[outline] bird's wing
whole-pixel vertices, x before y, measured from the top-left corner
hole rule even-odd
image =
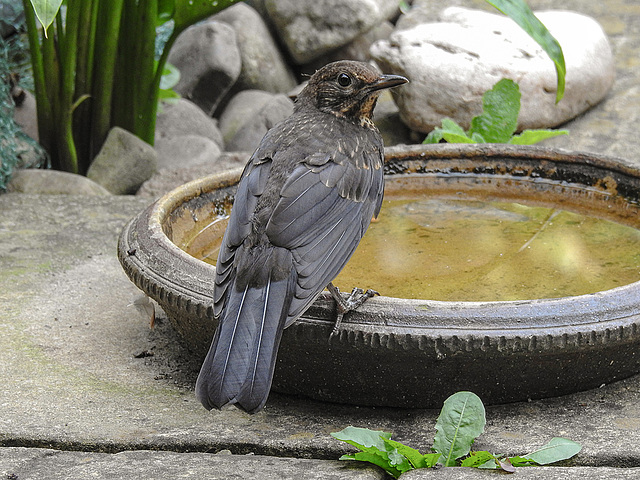
[[[291,324],[309,305],[330,281],[337,276],[352,255],[374,216],[379,212],[383,194],[382,149],[377,147],[359,153],[359,159],[335,158],[317,154],[312,156],[295,168],[284,184],[277,204],[267,225],[266,233],[272,244],[291,250],[298,275],[295,292],[286,325]]]
[[[238,186],[231,215],[222,242],[216,265],[216,276],[214,286],[214,313],[217,318],[223,309],[228,288],[232,284],[235,273],[234,261],[236,250],[243,243],[245,238],[251,233],[252,225],[252,215],[267,183],[272,163],[268,161],[261,161],[252,157],[245,168]]]

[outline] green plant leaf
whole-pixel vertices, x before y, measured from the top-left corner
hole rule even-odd
[[[557,79],[556,103],[560,101],[564,95],[566,68],[562,48],[558,42],[534,14],[524,0],[487,0],[487,2],[509,17],[514,21],[539,44],[555,64]]]
[[[175,10],[175,0],[158,0],[158,13],[156,23],[157,26],[162,25],[173,17]]]
[[[465,467],[479,467],[483,465],[492,460],[495,460],[495,456],[487,451],[475,451],[470,453],[469,457],[466,458],[461,462],[460,466]]]
[[[53,22],[62,4],[63,0],[30,0],[38,20],[45,30],[45,35],[48,28]]]
[[[509,457],[509,459],[512,465],[516,467],[521,467],[532,466],[536,465],[536,463],[529,459],[524,457],[519,456],[515,456],[513,457]]]
[[[341,456],[339,460],[352,460],[368,462],[376,465],[382,468],[395,478],[398,478],[403,472],[391,464],[387,456],[382,455],[383,452],[376,453],[370,452],[359,452]]]
[[[377,431],[359,427],[349,426],[338,432],[331,433],[331,436],[339,440],[344,441],[362,450],[373,447],[383,452],[387,451],[384,439],[391,439],[391,433],[381,431]]]
[[[425,144],[433,144],[438,143],[443,139],[449,143],[474,143],[474,140],[467,135],[463,128],[450,118],[444,118],[441,123],[442,127],[437,127],[431,132],[427,136],[423,142]]]
[[[230,6],[239,0],[175,0],[175,9],[173,14],[173,18],[175,22],[175,31],[180,32],[185,28]]]
[[[543,140],[562,135],[569,135],[569,130],[556,130],[536,129],[534,130],[524,130],[522,133],[511,138],[508,143],[516,145],[531,145],[539,142]]]
[[[484,93],[483,98],[483,113],[473,118],[471,122],[471,126],[469,133],[473,139],[473,134],[478,132],[487,143],[507,143],[517,128],[517,121],[520,108],[520,102],[521,96],[518,85],[510,79],[502,79],[494,85],[492,89]]]
[[[180,72],[177,67],[167,62],[164,66],[159,88],[163,90],[171,89],[177,85],[180,79]]]
[[[446,466],[455,466],[457,459],[468,454],[475,439],[483,432],[486,422],[484,405],[478,396],[471,392],[457,392],[448,398],[445,402],[436,423],[437,432],[434,440],[433,449],[443,455],[438,461]]]
[[[559,437],[554,437],[552,440],[539,449],[523,457],[540,465],[546,465],[570,458],[579,453],[582,448],[580,444],[571,440]]]

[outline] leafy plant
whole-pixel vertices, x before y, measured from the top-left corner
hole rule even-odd
[[[66,0],[63,7],[63,0],[23,0],[32,61],[40,142],[50,154],[53,168],[78,173],[86,173],[91,161],[102,145],[110,128],[114,126],[125,128],[148,143],[153,144],[157,108],[163,74],[175,74],[165,65],[168,53],[177,36],[189,26],[233,4],[238,0],[197,1],[191,0]],[[157,26],[173,21],[171,33],[158,56],[155,55]]]
[[[521,96],[518,85],[510,79],[502,79],[483,95],[483,113],[472,119],[470,129],[466,131],[452,119],[446,118],[442,120],[442,127],[437,127],[423,140],[424,144],[439,143],[442,139],[449,143],[507,143],[521,145],[530,145],[546,139],[569,134],[568,130],[554,130],[542,129],[524,130],[520,135],[514,135],[517,125]]]
[[[485,0],[490,4],[514,21],[540,45],[554,63],[557,75],[556,103],[560,101],[564,95],[566,68],[563,53],[561,47],[557,41],[535,15],[524,0]]]
[[[432,448],[433,453],[422,454],[417,450],[391,439],[391,433],[350,426],[339,432],[331,433],[334,438],[348,443],[358,448],[359,452],[341,456],[339,460],[353,460],[370,462],[381,467],[395,478],[408,471],[418,468],[430,468],[440,464],[444,466],[459,466],[489,469],[498,469],[512,474],[516,467],[546,465],[573,457],[581,450],[581,444],[567,439],[556,437],[540,448],[526,455],[509,457],[502,455],[495,455],[487,451],[470,451],[475,439],[483,432],[486,423],[485,410],[480,398],[470,392],[458,392],[448,398],[444,403],[436,424],[437,431]]]

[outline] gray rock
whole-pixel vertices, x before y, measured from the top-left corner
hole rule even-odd
[[[196,135],[184,135],[166,139],[157,143],[155,147],[158,155],[158,169],[174,169],[187,167],[195,165],[210,164],[216,160],[221,154],[221,148],[214,142],[208,138]]]
[[[234,29],[242,63],[241,71],[235,86],[238,90],[249,89],[258,89],[276,93],[285,93],[296,85],[296,80],[262,18],[258,12],[245,3],[238,3],[216,15],[212,19],[229,25]]]
[[[220,131],[215,120],[205,114],[203,110],[187,99],[182,98],[175,101],[167,102],[162,103],[157,116],[155,136],[155,140],[156,144],[170,138],[185,135],[197,135],[208,138],[214,142],[222,149],[224,148],[224,142]]]
[[[15,105],[14,114],[14,119],[24,133],[33,139],[37,141],[39,140],[37,116],[37,109],[36,100],[33,94],[23,89],[24,97],[20,103]]]
[[[21,169],[13,172],[11,180],[7,186],[7,192],[12,193],[41,194],[60,194],[83,195],[108,195],[111,193],[100,185],[88,178],[83,176],[66,172],[52,170],[32,169]]]
[[[388,39],[394,29],[393,23],[386,21],[357,37],[351,42],[337,49],[327,53],[304,65],[300,70],[306,73],[312,74],[326,64],[336,61],[346,59],[367,62],[371,60],[370,49],[372,44],[379,40]]]
[[[354,0],[346,2],[342,0],[318,0],[311,2],[295,0],[266,0],[265,5],[272,20],[294,61],[300,64],[308,63],[326,53],[349,43],[362,34],[393,16],[398,8],[398,2],[394,0]]]
[[[92,163],[87,173],[87,177],[101,185],[113,194],[134,194],[143,182],[150,178],[157,169],[157,160],[154,148],[131,133],[119,127],[114,127],[110,131],[100,151]]]
[[[244,167],[250,156],[250,152],[223,152],[215,161],[211,163],[196,165],[188,167],[169,169],[161,169],[150,179],[144,183],[138,191],[136,195],[155,199],[187,182],[213,174],[232,169]]]
[[[220,119],[220,125],[228,151],[253,151],[267,131],[280,121],[292,114],[293,110],[293,101],[283,94],[274,94],[253,90],[245,90],[233,97],[224,111]]]
[[[560,11],[540,12],[535,13],[562,45],[567,69],[565,96],[559,104],[555,105],[556,77],[553,63],[533,40],[508,18],[480,11],[451,7],[443,12],[440,23],[421,24],[407,30],[396,30],[388,40],[375,43],[372,47],[372,55],[384,71],[406,75],[412,82],[392,92],[400,108],[402,118],[412,129],[426,133],[441,123],[442,117],[450,117],[466,128],[473,116],[481,112],[483,94],[502,78],[510,78],[518,83],[522,95],[518,129],[552,127],[571,119],[599,102],[611,88],[615,73],[611,48],[601,26],[592,18],[576,13]]]
[[[241,57],[236,41],[235,31],[229,25],[219,22],[207,22],[194,25],[182,32],[174,44],[167,60],[179,69],[181,75],[179,83],[175,87],[176,92],[191,100],[210,115],[217,105],[238,78],[241,68]]]

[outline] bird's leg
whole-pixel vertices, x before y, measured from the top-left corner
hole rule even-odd
[[[331,336],[333,336],[337,334],[339,330],[344,314],[352,310],[359,308],[368,299],[379,294],[378,292],[370,289],[364,291],[359,287],[354,288],[348,298],[345,300],[342,296],[338,288],[330,282],[326,287],[334,299],[336,303],[337,318],[332,331]]]

